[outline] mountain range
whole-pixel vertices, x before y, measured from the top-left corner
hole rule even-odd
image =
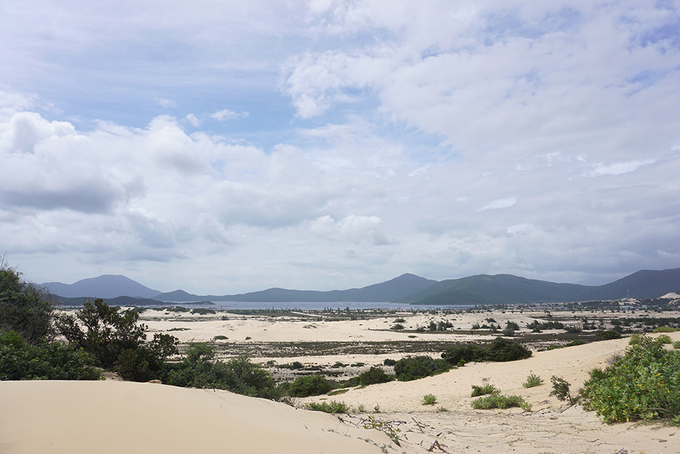
[[[50,293],[66,299],[81,297],[99,297],[111,300],[117,297],[127,296],[127,302],[137,299],[140,304],[149,304],[153,301],[174,302],[206,301],[261,302],[388,302],[431,305],[488,304],[503,304],[621,299],[629,296],[646,299],[657,298],[667,293],[680,291],[680,268],[658,271],[642,270],[608,284],[596,286],[547,282],[505,274],[493,275],[478,275],[457,279],[435,281],[407,273],[388,281],[361,288],[327,291],[292,290],[279,288],[273,288],[262,291],[231,295],[197,295],[178,290],[167,293],[162,293],[144,286],[124,276],[116,275],[106,275],[82,280],[70,285],[52,282],[42,284]]]

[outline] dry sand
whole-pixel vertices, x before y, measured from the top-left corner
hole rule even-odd
[[[550,396],[550,376],[562,376],[577,391],[593,367],[605,367],[612,357],[623,352],[629,340],[623,339],[536,353],[527,360],[505,363],[473,363],[441,375],[410,382],[394,382],[351,390],[338,396],[298,399],[300,405],[308,401],[338,400],[353,408],[353,414],[339,417],[294,408],[285,404],[235,395],[224,391],[185,389],[162,385],[110,381],[92,382],[0,382],[0,453],[184,453],[190,452],[319,453],[352,453],[387,452],[425,453],[436,438],[446,452],[589,453],[612,453],[623,448],[630,453],[680,453],[680,428],[661,424],[605,424],[579,406],[570,407]],[[187,340],[208,340],[219,334],[253,338],[291,341],[371,339],[407,339],[406,334],[378,330],[394,321],[394,316],[376,320],[329,322],[291,320],[274,322],[258,317],[231,316],[227,319],[168,315],[161,317],[150,315],[144,321],[156,332],[167,332],[174,327],[189,327],[189,331],[172,331]],[[477,411],[470,408],[471,385],[491,383],[507,394],[520,395],[533,405],[533,412],[527,414],[518,409]],[[400,430],[401,446],[396,446],[384,433],[362,428],[370,416]],[[479,322],[489,314],[470,314],[447,317],[457,326]],[[546,383],[533,389],[521,387],[530,372],[541,376]],[[438,397],[435,406],[422,406],[421,399],[427,393]],[[494,318],[503,325],[510,314],[494,313]],[[407,324],[426,323],[429,316],[418,316],[422,319],[407,319]],[[537,314],[514,314],[531,322]],[[351,357],[325,358],[331,361],[351,362]],[[680,340],[680,332],[669,334],[674,341]],[[304,328],[313,323],[316,328]]]

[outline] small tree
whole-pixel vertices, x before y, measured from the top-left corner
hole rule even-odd
[[[47,300],[45,291],[33,284],[25,281],[19,272],[9,267],[4,259],[0,259],[0,331],[15,331],[28,343],[36,345],[46,340],[50,340],[54,333],[51,323],[53,308]]]

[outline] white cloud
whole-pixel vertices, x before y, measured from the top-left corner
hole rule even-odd
[[[177,107],[177,103],[174,100],[166,98],[156,98],[155,101],[161,106],[165,108],[172,108]]]
[[[512,198],[507,198],[495,200],[488,204],[481,207],[476,210],[478,212],[483,212],[489,210],[495,210],[512,207],[516,202],[516,197],[510,197]]]
[[[219,121],[223,121],[228,120],[239,118],[244,118],[248,116],[248,112],[242,112],[238,113],[234,111],[228,109],[224,109],[214,112],[216,113],[211,114],[211,117]]]
[[[190,124],[195,127],[198,127],[200,124],[200,120],[192,112],[185,117],[185,121],[186,121]]]

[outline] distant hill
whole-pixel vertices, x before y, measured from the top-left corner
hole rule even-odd
[[[441,281],[431,286],[397,301],[402,303],[439,305],[444,304],[502,304],[548,302],[559,302],[620,299],[628,296],[646,299],[657,298],[663,295],[680,289],[680,268],[658,271],[642,270],[609,284],[597,286],[589,286],[573,284],[561,284],[538,280],[528,279],[511,275],[477,275],[464,278]]]
[[[52,294],[67,298],[80,297],[103,298],[114,298],[120,296],[128,296],[146,298],[150,298],[159,294],[161,292],[149,288],[133,280],[121,275],[103,275],[98,277],[85,279],[79,281],[73,284],[65,284],[57,282],[51,282],[40,284],[44,287]]]
[[[169,302],[206,300],[217,301],[250,302],[389,302],[394,301],[435,284],[437,281],[427,279],[408,273],[385,282],[371,285],[366,287],[343,290],[323,291],[292,290],[273,288],[261,291],[242,294],[218,296],[210,295],[198,296],[179,290],[154,296],[156,300]]]

